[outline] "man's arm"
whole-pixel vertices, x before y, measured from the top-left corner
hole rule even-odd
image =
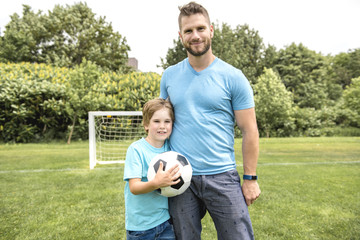
[[[242,133],[243,137],[242,147],[243,161],[244,175],[256,175],[256,170],[259,152],[259,135],[256,121],[255,108],[249,108],[251,109],[239,110],[234,110],[237,125],[240,129]],[[242,190],[247,204],[248,206],[252,204],[259,196],[261,192],[258,184],[256,180],[243,180]]]

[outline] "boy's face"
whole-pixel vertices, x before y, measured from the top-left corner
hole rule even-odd
[[[171,135],[173,123],[171,117],[167,108],[162,108],[154,113],[152,117],[149,122],[148,126],[145,126],[145,129],[148,133],[148,137],[147,135],[146,139],[152,146],[160,148],[164,143],[165,140]]]
[[[211,39],[213,36],[213,26],[208,24],[208,20],[204,15],[200,14],[194,14],[194,15],[182,17],[181,22],[181,28],[179,34],[183,44],[185,48],[191,55],[196,56],[201,56],[209,50],[211,46]]]

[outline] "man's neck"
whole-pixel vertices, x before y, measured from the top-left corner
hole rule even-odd
[[[201,56],[194,56],[188,53],[188,57],[190,65],[191,65],[196,72],[199,72],[207,68],[215,59],[216,58],[215,55],[213,55],[211,50],[210,49],[207,53]]]

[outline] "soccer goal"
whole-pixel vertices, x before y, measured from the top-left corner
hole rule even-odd
[[[128,146],[133,142],[146,135],[142,123],[142,111],[123,111],[105,112],[107,111],[88,112],[89,122],[89,151],[90,169],[92,169],[98,164],[107,164],[124,163]]]

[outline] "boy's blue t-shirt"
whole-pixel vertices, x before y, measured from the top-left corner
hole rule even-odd
[[[184,154],[189,160],[193,168],[193,175],[205,175],[223,173],[236,167],[234,152],[234,129],[235,123],[234,110],[239,110],[251,108],[255,106],[253,96],[253,92],[249,82],[241,71],[221,60],[216,58],[211,65],[201,72],[197,72],[192,68],[187,59],[165,70],[162,77],[160,87],[160,97],[165,99],[169,98],[174,107],[175,113],[175,120],[170,141],[171,150]]]
[[[141,181],[147,182],[148,165],[152,158],[161,153],[170,150],[167,140],[162,148],[156,148],[151,145],[143,138],[131,144],[128,149],[125,162],[124,175],[124,179],[126,182],[124,193],[125,197],[125,226],[126,230],[135,231],[144,231],[153,228],[166,221],[170,218],[168,210],[168,198],[160,195],[154,191],[146,194],[135,195],[130,192],[128,180],[134,178],[141,178]]]

